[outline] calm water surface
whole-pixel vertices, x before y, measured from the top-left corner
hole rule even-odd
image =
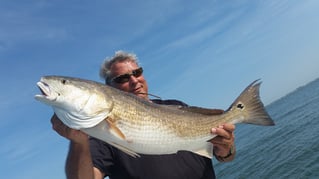
[[[219,163],[214,160],[214,165],[217,177],[222,179],[225,178],[313,178],[319,178],[319,78],[305,86],[299,88],[293,92],[269,105],[266,107],[276,124],[276,126],[270,127],[263,127],[244,124],[237,126],[235,134],[236,136],[237,156],[233,162],[225,163]]]

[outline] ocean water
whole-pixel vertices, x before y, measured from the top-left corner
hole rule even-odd
[[[293,92],[265,107],[277,125],[271,127],[263,127],[244,124],[238,125],[235,132],[237,153],[235,160],[227,163],[220,163],[214,160],[214,165],[217,178],[223,179],[226,178],[241,178],[245,179],[250,178],[293,178],[319,178],[319,79],[299,88]]]

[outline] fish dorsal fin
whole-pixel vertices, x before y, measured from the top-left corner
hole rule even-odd
[[[119,137],[121,139],[126,140],[126,136],[123,133],[116,125],[113,119],[109,117],[108,117],[105,119],[109,127],[111,133],[115,136]]]
[[[182,110],[190,112],[197,113],[205,115],[219,115],[224,113],[224,110],[218,109],[211,109],[205,108],[194,106],[179,106],[179,109]]]
[[[202,156],[206,157],[210,159],[212,159],[213,155],[213,147],[212,143],[208,142],[207,141],[206,147],[203,149],[195,151],[192,152]]]
[[[140,155],[133,151],[128,148],[125,147],[113,142],[110,143],[110,144],[123,152],[135,158],[140,157]]]

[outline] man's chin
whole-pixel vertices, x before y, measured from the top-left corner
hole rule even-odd
[[[139,92],[138,93],[134,93],[135,95],[141,98],[148,100],[148,96],[147,93]]]

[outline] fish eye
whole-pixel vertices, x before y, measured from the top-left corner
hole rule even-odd
[[[61,82],[63,83],[61,84],[65,84],[66,82],[66,80],[64,78]]]
[[[243,108],[244,110],[244,105],[242,103],[238,103],[237,106],[237,108],[242,110]]]

